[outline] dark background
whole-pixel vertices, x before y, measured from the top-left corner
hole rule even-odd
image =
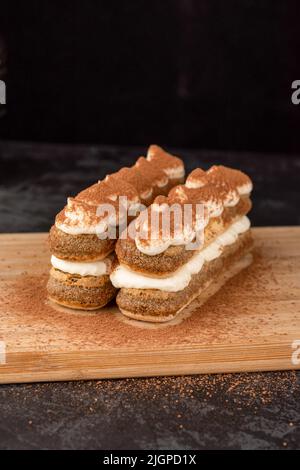
[[[205,168],[220,163],[242,169],[254,180],[252,225],[300,225],[299,195],[300,143],[298,128],[300,107],[291,103],[291,83],[300,78],[299,0],[108,0],[30,1],[0,0],[0,77],[7,82],[7,106],[0,106],[0,232],[28,232],[47,231],[68,197],[124,165],[131,165],[150,143],[159,143],[183,158],[188,172],[198,166]],[[18,385],[5,385],[0,388],[1,421],[0,428],[0,448],[10,449],[65,448],[105,448],[110,449],[145,448],[170,449],[253,448],[266,449],[299,448],[300,390],[300,375],[292,372],[257,374],[173,378]]]
[[[0,138],[14,140],[125,145],[147,145],[154,142],[178,147],[296,154],[300,149],[298,130],[300,107],[291,103],[291,82],[300,78],[299,63],[299,1],[287,0],[138,0],[34,1],[18,2],[12,0],[1,2],[0,30],[5,41],[8,60],[6,117],[0,120]],[[5,48],[0,46],[0,54],[5,55]]]

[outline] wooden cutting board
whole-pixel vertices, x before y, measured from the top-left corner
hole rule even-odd
[[[254,228],[255,247],[252,264],[230,278],[221,288],[205,302],[194,301],[182,314],[179,319],[170,324],[151,325],[127,319],[120,314],[115,304],[94,313],[74,311],[55,306],[47,301],[45,287],[50,266],[46,234],[34,234],[0,235],[0,341],[0,382],[5,383],[144,376],[291,369],[300,368],[300,295],[300,227]]]

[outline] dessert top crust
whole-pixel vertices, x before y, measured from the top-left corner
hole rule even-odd
[[[117,172],[108,176],[103,180],[81,191],[78,195],[67,200],[67,204],[61,212],[57,215],[55,223],[56,227],[68,234],[81,234],[102,233],[107,231],[109,226],[115,227],[123,224],[127,211],[131,210],[137,212],[141,208],[141,204],[150,205],[158,193],[157,188],[165,188],[169,189],[184,177],[184,165],[180,159],[167,153],[161,148],[157,146],[151,146],[148,152],[147,159],[141,156],[131,168],[124,168]]]
[[[147,155],[147,159],[148,161],[156,164],[160,169],[164,171],[167,176],[171,179],[179,179],[184,177],[184,167],[183,163],[181,159],[170,154],[166,152],[160,147],[156,145],[151,145],[148,150]]]
[[[195,254],[195,250],[187,250],[184,245],[171,245],[164,251],[156,255],[150,256],[141,252],[137,247],[134,239],[127,234],[118,240],[116,246],[116,253],[120,264],[127,266],[132,270],[140,272],[150,276],[167,276],[186,263]],[[249,197],[242,197],[236,207],[231,207],[225,208],[221,215],[216,218],[211,218],[204,230],[204,242],[203,247],[205,247],[234,222],[249,212],[252,205]]]
[[[165,251],[172,245],[189,245],[208,224],[210,219],[218,217],[222,214],[225,208],[237,206],[241,198],[249,196],[252,190],[252,183],[250,178],[241,171],[221,166],[213,166],[206,172],[199,168],[195,170],[189,175],[185,184],[174,187],[169,193],[168,197],[157,197],[152,205],[134,221],[134,239],[137,249],[145,255],[154,256]],[[176,212],[176,206],[182,209]]]

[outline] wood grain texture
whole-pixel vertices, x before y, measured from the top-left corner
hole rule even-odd
[[[0,235],[0,340],[5,343],[5,355],[0,353],[0,360],[5,361],[0,367],[0,383],[70,380],[97,378],[125,377],[270,370],[297,369],[300,365],[292,363],[293,342],[300,339],[300,227],[270,228],[253,229],[255,241],[254,263],[226,282],[218,292],[203,303],[196,299],[186,310],[179,319],[169,324],[149,325],[127,319],[120,314],[114,304],[97,312],[78,312],[54,306],[47,301],[45,288],[49,267],[49,254],[46,241],[48,234],[10,234]]]

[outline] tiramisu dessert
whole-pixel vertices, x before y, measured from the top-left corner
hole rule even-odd
[[[167,195],[171,188],[184,181],[184,166],[182,160],[167,153],[158,146],[151,145],[145,158],[141,156],[131,168],[124,168],[82,191],[75,197],[68,198],[67,204],[64,208],[56,217],[55,224],[51,227],[49,239],[52,256],[51,260],[52,266],[48,283],[48,295],[51,300],[62,305],[73,308],[90,310],[97,309],[105,305],[115,296],[116,290],[110,280],[109,275],[115,259],[114,249],[118,235],[127,225],[127,220],[131,220],[140,213],[145,206],[149,206],[158,195]]]
[[[213,166],[207,172],[197,168],[188,176],[185,185],[179,185],[171,190],[168,197],[161,196],[156,198],[153,204],[130,224],[117,242],[116,251],[118,262],[110,276],[113,286],[120,289],[117,298],[117,304],[124,315],[135,319],[154,322],[164,322],[172,319],[194,299],[214,283],[250,249],[252,244],[250,229],[250,222],[247,215],[251,208],[250,194],[252,190],[252,183],[249,177],[240,171],[221,166]],[[180,218],[176,220],[169,208],[180,207],[184,215],[186,206],[190,211],[187,220]],[[167,232],[163,226],[163,221],[167,213],[170,223]],[[153,221],[157,223],[153,230]]]

